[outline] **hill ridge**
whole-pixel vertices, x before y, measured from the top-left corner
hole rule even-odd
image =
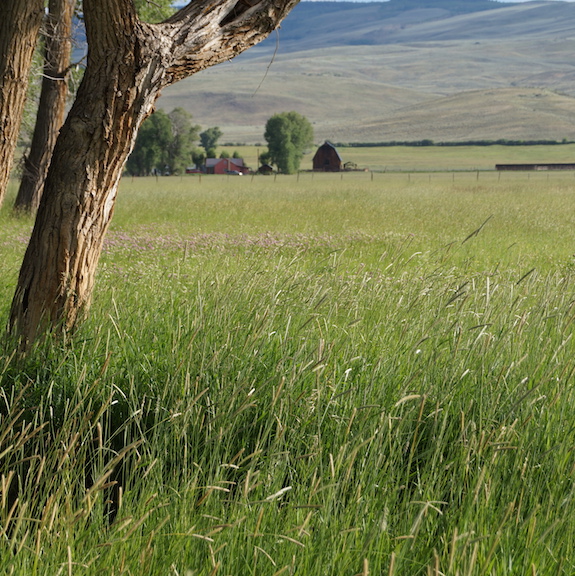
[[[342,142],[384,141],[386,132],[394,134],[393,140],[410,140],[459,141],[469,139],[470,124],[462,121],[466,113],[476,115],[473,131],[488,139],[530,139],[535,132],[545,139],[575,139],[575,66],[571,56],[575,51],[575,4],[545,1],[505,4],[487,0],[391,0],[387,2],[358,3],[325,1],[300,3],[283,23],[278,38],[272,37],[230,62],[208,70],[167,89],[157,105],[168,110],[180,105],[189,110],[203,127],[218,125],[224,132],[224,141],[262,143],[265,120],[275,113],[293,109],[308,117],[314,125],[317,140],[329,139]],[[528,114],[519,99],[521,93],[532,104],[533,90],[542,94]]]

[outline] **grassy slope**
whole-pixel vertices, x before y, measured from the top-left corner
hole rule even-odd
[[[485,138],[531,138],[534,133],[552,139],[575,138],[572,69],[574,7],[569,3],[521,3],[494,10],[399,24],[394,28],[370,18],[347,19],[356,23],[347,30],[352,37],[344,40],[336,15],[306,35],[305,40],[280,33],[278,54],[274,57],[275,39],[262,48],[257,47],[230,63],[211,69],[166,90],[158,105],[168,109],[178,106],[186,107],[204,127],[218,125],[224,129],[224,141],[261,142],[265,122],[273,113],[293,109],[307,116],[314,124],[318,140],[359,141],[430,138],[437,141],[466,140],[472,134]],[[369,28],[378,27],[380,32],[366,40]],[[536,93],[542,93],[538,106],[530,98]],[[364,6],[355,9],[375,11],[376,7]],[[318,42],[312,50],[311,39]],[[336,14],[349,14],[351,9]]]

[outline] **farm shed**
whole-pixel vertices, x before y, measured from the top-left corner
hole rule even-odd
[[[228,174],[234,172],[246,173],[247,169],[242,158],[208,158],[206,161],[206,174]]]
[[[274,170],[272,166],[268,164],[263,164],[258,168],[257,173],[259,174],[268,175],[273,174]]]
[[[334,172],[341,171],[343,167],[343,162],[335,146],[326,140],[323,145],[319,147],[313,159],[313,170],[317,171]]]

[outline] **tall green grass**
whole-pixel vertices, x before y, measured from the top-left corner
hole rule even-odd
[[[573,574],[575,567],[573,337],[575,293],[569,183],[563,179],[508,183],[418,179],[352,179],[315,176],[314,180],[240,178],[124,181],[115,219],[102,259],[91,317],[68,342],[44,342],[26,361],[16,361],[7,349],[0,359],[0,563],[8,574],[338,574]],[[6,209],[2,215],[4,298],[8,299],[29,222],[13,219]]]

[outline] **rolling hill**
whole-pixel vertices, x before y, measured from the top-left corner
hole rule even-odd
[[[472,139],[575,139],[575,4],[563,2],[530,2],[509,5],[486,0],[391,0],[387,2],[356,3],[348,2],[301,2],[286,19],[278,33],[232,61],[202,72],[164,91],[157,106],[169,110],[179,105],[190,111],[203,127],[218,125],[224,131],[223,141],[253,143],[262,141],[265,121],[274,113],[293,109],[308,117],[315,127],[316,139],[348,142],[431,139],[435,141],[460,141]]]

